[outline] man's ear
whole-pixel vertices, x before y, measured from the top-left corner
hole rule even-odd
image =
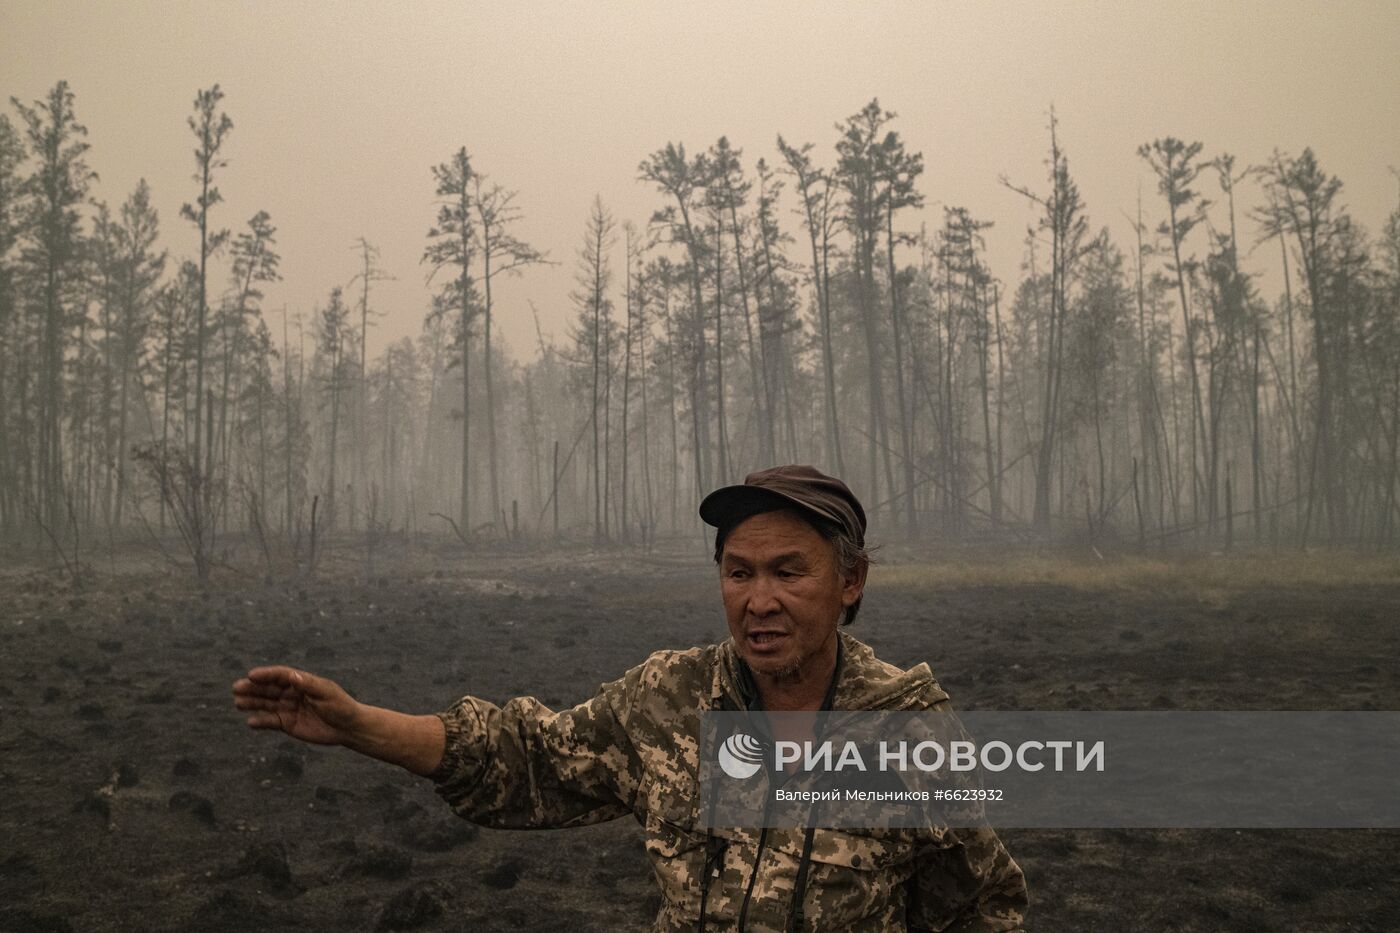
[[[868,561],[860,560],[852,570],[843,580],[842,599],[843,605],[848,607],[854,604],[861,598],[866,581],[869,567]]]

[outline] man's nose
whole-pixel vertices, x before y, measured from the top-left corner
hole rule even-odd
[[[774,581],[766,575],[759,574],[755,577],[749,596],[747,610],[753,616],[764,617],[781,611],[781,604],[778,598],[777,588]]]

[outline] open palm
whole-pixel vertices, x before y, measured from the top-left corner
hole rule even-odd
[[[248,712],[247,724],[253,728],[279,730],[290,736],[310,743],[331,745],[344,744],[351,737],[359,705],[349,694],[334,681],[286,666],[271,666],[251,669],[245,677],[235,681],[232,689],[235,707]]]

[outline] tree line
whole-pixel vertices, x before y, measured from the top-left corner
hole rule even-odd
[[[1396,536],[1400,395],[1400,206],[1376,235],[1362,229],[1313,151],[1270,154],[1254,165],[1167,135],[1127,153],[1156,185],[1129,217],[1134,239],[1122,244],[1090,219],[1052,110],[1043,179],[1001,179],[1032,211],[1021,268],[1004,280],[987,265],[984,235],[991,222],[962,205],[926,210],[925,159],[900,136],[896,116],[874,100],[836,125],[830,148],[783,138],[752,162],[725,137],[700,151],[672,141],[641,157],[634,176],[656,194],[652,216],[620,224],[599,199],[581,224],[568,335],[547,340],[534,307],[498,303],[501,280],[555,260],[521,239],[518,193],[483,173],[463,145],[423,174],[436,199],[418,269],[386,270],[367,236],[354,241],[358,272],[307,311],[265,308],[264,288],[282,277],[273,214],[262,209],[240,225],[226,215],[219,186],[235,126],[218,85],[197,91],[187,121],[195,151],[182,221],[197,238],[197,253],[172,256],[145,180],[116,207],[95,198],[88,143],[70,87],[60,80],[46,96],[0,116],[0,538],[75,555],[82,539],[139,533],[182,542],[203,575],[225,541],[256,539],[271,568],[282,549],[314,564],[317,537],[355,532],[371,540],[435,528],[470,542],[563,539],[626,543],[699,533],[693,505],[707,490],[774,462],[812,462],[849,480],[883,534],[945,541],[1001,537],[1146,546],[1394,546]],[[374,287],[388,277],[422,274],[435,288],[419,332],[369,356],[369,330],[386,309]],[[525,359],[502,351],[500,315],[534,314],[538,344]],[[1265,249],[1281,258],[1283,292],[1265,297],[1249,259]],[[1236,203],[1244,181],[1260,193],[1256,203]]]

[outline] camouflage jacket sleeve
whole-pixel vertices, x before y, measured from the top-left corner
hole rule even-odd
[[[941,845],[935,845],[918,856],[914,875],[910,879],[908,920],[910,931],[939,931],[943,933],[1023,933],[1028,897],[1024,876],[993,830],[986,828],[949,830]]]
[[[447,730],[443,761],[430,776],[437,793],[461,816],[480,824],[504,828],[549,828],[591,824],[629,814],[636,796],[640,766],[624,724],[638,685],[640,667],[603,686],[593,698],[570,709],[554,712],[532,697],[515,698],[500,706],[469,695],[438,714]]]

